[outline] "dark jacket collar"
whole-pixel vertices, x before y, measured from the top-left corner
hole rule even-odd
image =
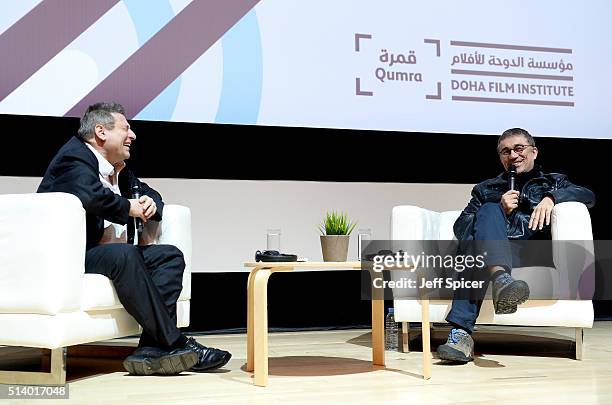
[[[526,182],[531,179],[545,176],[541,166],[537,164],[535,164],[532,170],[528,172],[519,174],[518,173],[517,180],[524,184]],[[507,181],[508,177],[508,172],[504,171],[497,176],[498,179],[505,181]]]

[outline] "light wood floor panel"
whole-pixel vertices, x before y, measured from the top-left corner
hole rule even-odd
[[[130,377],[121,368],[122,358],[92,359],[69,355],[67,379],[70,386],[70,400],[51,403],[100,404],[197,404],[202,403],[225,404],[270,404],[279,403],[302,404],[408,403],[415,404],[499,404],[562,403],[594,404],[612,403],[612,322],[596,322],[594,329],[585,329],[585,352],[583,361],[572,360],[574,331],[569,328],[482,327],[475,333],[477,361],[464,365],[447,365],[434,358],[431,369],[432,377],[427,381],[422,380],[422,362],[419,331],[411,328],[411,353],[386,352],[387,368],[371,366],[370,332],[362,330],[277,333],[269,337],[270,374],[267,388],[252,385],[252,373],[244,371],[246,359],[246,335],[205,336],[197,339],[204,344],[230,350],[234,356],[225,368],[214,373],[199,374],[191,373],[169,377]],[[28,351],[11,348],[0,348],[0,367],[28,361]],[[432,334],[432,349],[444,342],[448,328],[435,327]],[[112,340],[113,344],[136,345],[136,339]],[[25,404],[22,399],[2,403]]]

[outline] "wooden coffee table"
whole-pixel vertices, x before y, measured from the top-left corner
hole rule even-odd
[[[251,269],[248,279],[247,292],[247,358],[246,371],[254,371],[254,384],[258,386],[266,386],[268,379],[268,332],[267,289],[268,280],[271,274],[277,272],[290,272],[296,269],[348,269],[361,270],[361,262],[355,261],[353,262],[247,262],[243,265]],[[384,323],[384,298],[381,290],[373,290],[372,303],[372,365],[385,366]],[[431,357],[429,337],[429,309],[428,300],[422,300],[423,375],[425,379],[430,379],[430,362]]]

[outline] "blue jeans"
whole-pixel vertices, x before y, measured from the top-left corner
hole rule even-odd
[[[465,280],[484,281],[482,289],[476,291],[459,289],[455,291],[451,310],[445,319],[455,327],[459,327],[471,333],[473,332],[476,320],[479,314],[483,300],[490,278],[487,268],[491,266],[502,266],[509,274],[513,267],[520,267],[520,258],[517,245],[511,245],[507,236],[507,217],[499,203],[484,203],[476,213],[473,232],[464,239],[469,242],[472,251],[467,253],[474,254],[474,249],[478,252],[487,252],[485,260],[485,268],[471,270],[461,275]],[[543,232],[529,231],[520,240],[530,239],[536,235],[539,239]]]

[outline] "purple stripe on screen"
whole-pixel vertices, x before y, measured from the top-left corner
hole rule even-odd
[[[4,99],[44,65],[87,29],[116,4],[120,0],[73,1],[59,0],[44,0],[0,35],[0,71],[2,75],[0,82],[0,100]]]
[[[80,116],[88,105],[101,101],[119,101],[125,108],[127,118],[133,118],[142,110],[259,2],[259,0],[213,0],[201,1],[197,0],[191,3],[86,96],[67,112],[65,116]]]

